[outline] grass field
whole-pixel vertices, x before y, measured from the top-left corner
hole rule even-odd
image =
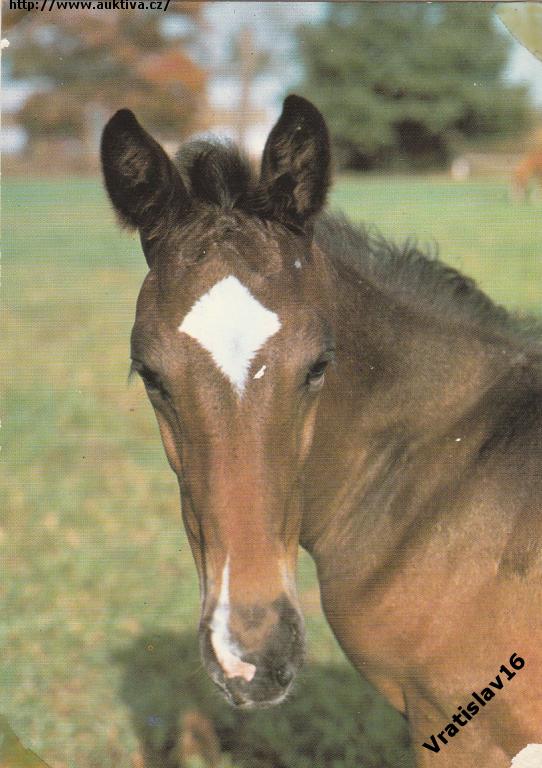
[[[0,710],[24,742],[55,768],[156,768],[175,764],[172,751],[178,718],[194,707],[210,716],[234,765],[271,768],[397,768],[409,765],[403,724],[351,673],[321,616],[313,567],[307,555],[301,558],[299,582],[308,625],[309,660],[292,700],[280,709],[248,716],[232,712],[215,693],[197,661],[196,632],[199,606],[196,575],[180,520],[176,480],[167,467],[151,410],[138,383],[127,387],[128,341],[137,291],[145,270],[137,238],[118,232],[98,181],[6,181],[2,184],[4,209],[2,419],[3,498],[0,537],[2,618],[0,625]],[[506,185],[495,182],[454,183],[437,179],[344,178],[337,186],[331,202],[354,219],[376,223],[383,233],[398,239],[415,235],[421,244],[439,242],[441,257],[471,275],[499,302],[522,311],[538,312],[542,304],[542,203],[510,203]]]

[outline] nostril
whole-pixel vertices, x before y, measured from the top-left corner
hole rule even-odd
[[[275,668],[273,673],[276,681],[280,686],[284,688],[288,686],[292,680],[294,676],[294,671],[292,665],[288,664],[284,664]]]

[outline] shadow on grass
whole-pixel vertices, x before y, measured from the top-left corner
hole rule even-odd
[[[413,764],[405,722],[348,665],[307,664],[299,676],[294,691],[287,702],[276,708],[259,711],[238,711],[226,704],[205,673],[200,661],[196,636],[192,632],[181,634],[165,633],[140,637],[130,646],[116,653],[114,659],[123,669],[121,696],[129,708],[145,762],[145,768],[177,768],[181,721],[188,713],[198,712],[212,724],[220,743],[220,750],[227,754],[236,768],[412,768]]]

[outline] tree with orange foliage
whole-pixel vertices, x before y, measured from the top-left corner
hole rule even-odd
[[[36,90],[19,111],[17,119],[28,132],[29,140],[56,138],[78,139],[89,154],[95,154],[99,132],[105,119],[118,108],[127,107],[136,111],[144,124],[163,139],[177,139],[201,127],[198,116],[205,101],[206,73],[194,60],[188,50],[197,41],[203,20],[202,13],[203,3],[183,2],[172,4],[171,13],[130,10],[57,10],[49,14],[26,12],[15,17],[10,34],[11,42],[9,51],[12,77],[35,79]]]

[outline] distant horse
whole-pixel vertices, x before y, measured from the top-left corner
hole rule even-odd
[[[542,185],[542,148],[538,148],[526,154],[515,168],[513,174],[513,186],[515,196],[520,199],[527,199],[533,186],[533,182]]]
[[[183,518],[199,574],[201,590],[200,646],[205,668],[230,702],[245,709],[283,702],[304,659],[304,632],[295,578],[298,543],[314,557],[326,616],[348,659],[407,717],[419,766],[508,768],[511,757],[531,742],[542,741],[542,389],[541,348],[467,279],[408,245],[400,248],[322,211],[331,174],[327,125],[314,105],[290,95],[266,143],[258,178],[233,147],[201,141],[184,146],[175,164],[126,109],[115,114],[103,132],[102,159],[106,188],[122,223],[138,229],[149,269],[139,296],[131,343],[132,367],[142,378],[155,411],[167,456],[179,480]]]

